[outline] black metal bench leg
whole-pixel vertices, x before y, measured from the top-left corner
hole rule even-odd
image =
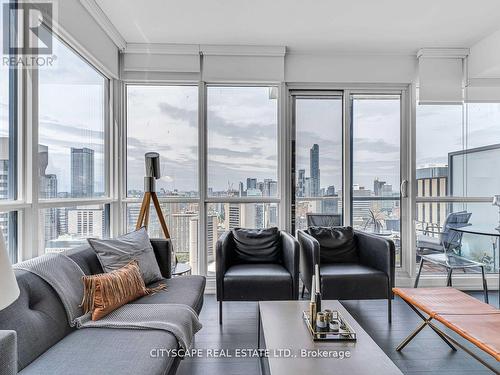
[[[223,300],[219,301],[219,324],[222,325],[222,301]]]
[[[303,284],[301,296],[302,300],[304,298],[305,286],[305,284]]]
[[[418,286],[419,281],[423,266],[424,260],[425,259],[421,258],[418,272],[415,280],[414,287],[415,288],[419,287]]]
[[[485,303],[489,303],[488,289],[487,282],[485,274],[484,266],[481,266],[482,279],[483,285],[484,297]]]
[[[452,287],[452,275],[453,269],[451,268],[448,269],[447,281],[447,285],[448,287]]]

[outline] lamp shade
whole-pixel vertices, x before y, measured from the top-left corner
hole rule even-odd
[[[3,235],[0,229],[0,310],[2,310],[8,306],[12,303],[18,298],[20,293],[19,289],[7,252]]]

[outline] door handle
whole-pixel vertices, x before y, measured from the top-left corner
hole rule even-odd
[[[406,180],[402,180],[400,187],[400,193],[402,198],[407,198],[408,196],[407,190],[408,186],[408,180],[404,179]]]

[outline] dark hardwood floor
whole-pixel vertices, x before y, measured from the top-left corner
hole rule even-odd
[[[346,308],[401,370],[404,374],[417,375],[435,374],[450,375],[484,375],[493,373],[462,350],[454,352],[430,329],[426,328],[400,353],[395,351],[395,347],[422,321],[401,299],[396,299],[393,304],[393,323],[389,326],[387,322],[385,301],[344,301],[343,304]],[[253,302],[224,302],[224,323],[221,327],[218,322],[218,304],[214,295],[205,295],[205,303],[200,317],[204,328],[196,335],[195,348],[204,349],[226,349],[230,352],[237,348],[257,348],[257,304]],[[204,358],[187,358],[182,361],[178,371],[179,375],[246,375],[261,374],[258,359],[224,358]],[[490,303],[494,306],[498,306],[498,292],[493,290],[490,294]],[[495,361],[487,355],[480,355],[494,366]],[[475,297],[482,300],[482,292],[471,292]],[[473,346],[466,345],[477,353]]]

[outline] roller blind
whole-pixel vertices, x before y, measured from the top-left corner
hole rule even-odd
[[[208,82],[213,81],[284,81],[284,63],[285,47],[263,46],[215,46],[207,45],[200,47],[203,57],[203,80]]]
[[[463,58],[442,58],[419,56],[419,104],[460,104],[463,100]]]

